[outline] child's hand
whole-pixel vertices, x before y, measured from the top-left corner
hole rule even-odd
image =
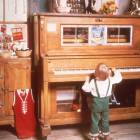
[[[89,83],[90,79],[89,75],[88,77],[87,75],[85,78],[85,81]]]
[[[116,70],[117,69],[113,68],[110,70],[114,73]]]

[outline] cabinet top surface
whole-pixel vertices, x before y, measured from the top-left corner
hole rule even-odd
[[[140,18],[140,16],[136,15],[111,15],[97,14],[82,14],[68,13],[47,13],[49,12],[45,13],[44,12],[40,13],[34,13],[34,16],[49,16],[64,17],[91,17],[95,18],[93,17],[98,18],[104,18],[102,17],[109,18],[111,17],[116,18]]]
[[[0,58],[0,61],[18,61],[31,60],[31,58],[29,57],[25,57],[27,58]]]

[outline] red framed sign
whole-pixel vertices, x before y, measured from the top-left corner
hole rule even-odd
[[[11,31],[12,31],[13,41],[20,40],[24,39],[23,38],[22,28],[20,27],[16,28],[12,28]]]

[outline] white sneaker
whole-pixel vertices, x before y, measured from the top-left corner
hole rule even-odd
[[[90,133],[89,132],[89,136],[94,137],[94,134]]]
[[[89,133],[89,136],[94,137],[98,137],[99,133],[95,134]]]

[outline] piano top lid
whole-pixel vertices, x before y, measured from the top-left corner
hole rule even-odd
[[[63,17],[86,17],[101,18],[105,18],[103,17],[108,18],[112,17],[115,18],[140,18],[140,16],[138,15],[112,15],[98,14],[84,14],[70,13],[56,13],[42,12],[38,12],[33,14],[35,16],[48,16],[52,17],[50,16]]]

